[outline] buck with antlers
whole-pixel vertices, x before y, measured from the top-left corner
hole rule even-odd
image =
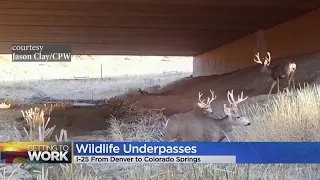
[[[210,89],[211,97],[210,99],[208,96],[206,103],[205,102],[204,103],[205,99],[201,100],[202,95],[199,91],[198,98],[199,101],[198,102],[194,104],[193,110],[193,114],[196,115],[201,115],[199,116],[204,115],[211,114],[213,113],[211,105],[211,102],[216,99],[216,96],[215,96],[213,91],[211,90]]]
[[[291,80],[293,83],[293,88],[295,89],[294,75],[296,70],[296,63],[292,61],[288,61],[284,63],[279,64],[273,67],[270,67],[271,57],[269,52],[267,52],[268,57],[265,57],[263,64],[261,60],[260,61],[259,53],[256,54],[256,58],[258,59],[254,59],[255,62],[263,65],[262,70],[261,68],[261,73],[266,75],[272,78],[273,80],[273,82],[270,89],[269,93],[270,95],[275,85],[277,84],[278,89],[278,93],[280,91],[279,84],[279,80],[289,78],[288,85],[288,89],[290,86]]]
[[[237,101],[235,101],[233,95],[233,91],[229,92],[228,90],[227,98],[228,96],[229,105],[224,104],[224,111],[226,115],[223,118],[219,119],[213,117],[212,110],[211,108],[202,108],[202,115],[200,110],[197,110],[198,114],[194,113],[186,117],[177,116],[169,119],[166,124],[164,141],[176,141],[199,142],[204,142],[208,141],[213,142],[220,142],[226,137],[226,133],[231,132],[235,126],[247,126],[251,124],[249,120],[245,117],[240,115],[238,109],[237,105],[248,98],[243,98],[243,93],[239,96]],[[199,102],[195,104],[202,104],[204,102],[200,100],[200,92],[199,94]],[[215,99],[215,97],[206,102],[211,102]],[[207,103],[206,106],[198,106],[198,108],[204,107],[208,107]]]

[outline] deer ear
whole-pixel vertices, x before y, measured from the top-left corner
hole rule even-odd
[[[224,105],[224,111],[226,115],[230,116],[231,115],[231,111],[229,107],[225,104]]]

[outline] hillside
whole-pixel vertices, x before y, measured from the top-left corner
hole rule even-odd
[[[272,83],[271,79],[265,76],[260,73],[261,67],[262,66],[257,65],[238,71],[223,75],[191,78],[185,78],[169,85],[165,87],[156,95],[143,96],[139,95],[131,97],[131,99],[139,101],[144,106],[152,108],[166,108],[165,114],[169,116],[178,113],[186,112],[191,110],[194,104],[198,99],[197,95],[199,91],[202,92],[204,97],[210,94],[209,89],[213,90],[218,98],[214,101],[226,100],[227,91],[233,89],[235,95],[243,91],[245,96],[256,96],[268,93]],[[296,61],[297,67],[295,78],[296,89],[300,83],[302,87],[305,82],[311,84],[320,76],[320,52],[300,56],[292,57],[276,60],[271,62],[271,66],[286,60],[292,59],[292,60]],[[281,90],[287,86],[288,81],[283,79],[280,83],[280,88]],[[272,93],[276,93],[277,90],[276,85]]]

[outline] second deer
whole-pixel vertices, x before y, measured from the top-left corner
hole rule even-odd
[[[278,89],[278,93],[280,91],[279,84],[279,80],[289,78],[288,87],[289,90],[291,81],[293,82],[293,88],[295,89],[294,75],[296,70],[296,63],[292,61],[288,61],[284,63],[279,64],[273,67],[270,67],[271,57],[270,53],[268,51],[267,53],[268,57],[265,57],[264,62],[261,61],[259,55],[259,53],[256,54],[256,58],[258,59],[254,59],[255,62],[263,65],[262,70],[261,68],[261,73],[266,75],[272,78],[273,80],[273,82],[269,91],[269,93],[270,95],[275,85],[277,84]]]
[[[168,120],[165,129],[165,134],[164,141],[176,141],[199,142],[207,142],[205,141],[214,142],[220,142],[226,137],[226,133],[231,132],[235,126],[248,126],[252,123],[245,117],[240,115],[238,109],[237,105],[248,98],[243,98],[243,93],[239,96],[237,101],[235,101],[233,95],[233,91],[229,92],[228,90],[227,98],[228,96],[229,105],[224,104],[224,111],[226,115],[220,119],[214,118],[212,115],[212,110],[213,109],[209,108],[210,104],[199,106],[195,106],[194,113],[186,117],[175,117]],[[199,100],[198,105],[204,103],[200,99],[200,92],[199,94]],[[216,98],[213,97],[206,102],[210,103]]]

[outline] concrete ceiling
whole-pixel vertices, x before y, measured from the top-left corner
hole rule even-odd
[[[225,44],[252,33],[262,28],[268,28],[298,16],[316,9],[320,7],[320,0],[232,0],[114,0],[1,0],[0,5],[0,53],[11,53],[11,43],[71,43],[73,47],[73,54],[85,54],[98,55],[102,54],[119,55],[173,55],[194,56]]]

